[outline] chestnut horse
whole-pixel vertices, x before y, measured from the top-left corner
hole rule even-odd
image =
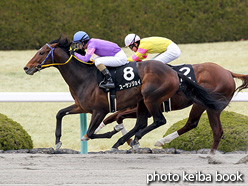
[[[123,110],[137,105],[137,119],[135,127],[114,144],[113,149],[116,149],[135,134],[136,141],[137,141],[148,132],[166,123],[166,119],[164,117],[160,108],[160,104],[174,95],[175,95],[180,86],[179,77],[183,79],[184,83],[184,92],[188,98],[201,104],[204,109],[209,108],[214,112],[213,110],[221,110],[226,106],[226,102],[219,100],[215,97],[216,95],[201,87],[181,74],[178,74],[168,66],[158,61],[149,61],[136,64],[139,76],[142,81],[142,85],[116,92],[116,100],[117,110]],[[45,68],[52,66],[57,68],[68,85],[72,96],[76,100],[74,104],[66,108],[60,110],[56,116],[57,120],[55,133],[56,139],[56,149],[60,148],[62,144],[60,140],[61,136],[61,125],[63,116],[70,114],[85,113],[91,113],[92,116],[89,127],[87,131],[87,139],[102,138],[111,137],[112,134],[94,134],[94,132],[109,111],[109,107],[107,93],[98,87],[97,80],[97,68],[93,65],[89,65],[79,61],[70,55],[69,50],[71,43],[67,38],[59,38],[43,46],[26,65],[24,69],[27,74],[32,75],[36,72]],[[149,114],[153,117],[153,123],[146,128]]]
[[[215,92],[217,92],[224,96],[229,103],[233,96],[236,91],[240,91],[248,87],[248,75],[237,74],[225,69],[217,64],[211,63],[203,63],[201,64],[196,64],[192,65],[195,73],[196,80],[198,84],[205,88],[211,89]],[[162,146],[167,143],[196,127],[197,127],[199,121],[202,114],[206,109],[200,105],[191,101],[182,94],[175,94],[171,99],[171,111],[178,110],[185,108],[193,104],[192,108],[190,112],[189,117],[184,127],[173,133],[157,141],[155,145],[158,146]],[[213,132],[213,144],[210,152],[213,153],[217,150],[220,141],[223,134],[222,123],[221,125],[220,117],[221,111],[216,111],[209,109],[207,109],[208,118]],[[124,111],[119,111],[111,115],[104,120],[102,124],[106,125],[115,121],[119,124],[123,124],[123,120],[126,118],[136,118],[136,108],[132,108]],[[242,83],[237,89],[235,84],[234,78],[242,79]]]

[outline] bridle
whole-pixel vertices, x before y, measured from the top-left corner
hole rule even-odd
[[[51,49],[46,57],[42,62],[42,63],[37,66],[36,68],[38,68],[40,70],[43,66],[44,64],[50,56],[51,54],[52,58],[52,62],[54,63],[54,57],[53,53],[55,48],[51,47],[49,44],[45,44]]]
[[[50,45],[46,43],[46,47],[47,46],[51,49],[46,57],[41,63],[42,64],[38,64],[35,68],[38,70],[41,70],[43,68],[53,66],[60,65],[64,65],[68,63],[71,59],[73,57],[77,59],[79,61],[85,64],[92,65],[95,63],[93,62],[84,62],[80,60],[75,56],[74,55],[70,55],[69,59],[66,62],[62,63],[55,63],[54,60],[54,56],[53,51],[54,53],[55,48],[50,46]],[[44,64],[51,55],[52,59],[52,63],[50,64],[45,64],[44,66]]]

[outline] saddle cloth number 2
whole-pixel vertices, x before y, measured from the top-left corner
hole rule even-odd
[[[190,68],[188,67],[183,67],[178,71],[183,72],[183,74],[189,78],[190,80],[191,78],[192,77],[188,77],[188,75],[190,72]]]

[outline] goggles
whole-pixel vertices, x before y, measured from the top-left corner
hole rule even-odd
[[[132,51],[132,49],[134,46],[134,44],[128,46]]]
[[[73,42],[71,45],[72,50],[76,50],[81,49],[83,48],[83,44],[80,42]]]

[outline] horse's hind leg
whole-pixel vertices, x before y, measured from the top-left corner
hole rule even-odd
[[[170,134],[163,138],[159,140],[155,143],[155,146],[160,146],[160,147],[164,145],[165,143],[169,143],[176,138],[185,133],[197,127],[199,121],[202,114],[205,110],[205,108],[199,105],[195,104],[193,104],[192,109],[191,109],[189,117],[184,127],[183,127],[177,131],[171,134]]]
[[[166,122],[166,120],[163,115],[161,110],[160,109],[160,104],[154,104],[154,102],[151,102],[147,103],[146,101],[146,105],[149,110],[150,113],[153,117],[154,122],[150,125],[147,127],[143,129],[138,131],[135,135],[135,139],[131,142],[131,146],[134,148],[137,146],[135,145],[139,143],[138,142],[144,135],[153,130],[165,124]]]
[[[213,154],[214,154],[218,147],[220,141],[223,134],[223,131],[220,119],[220,116],[221,112],[219,112],[208,109],[207,112],[211,128],[212,128],[213,134],[213,138],[214,138],[212,147],[210,153]]]
[[[60,140],[61,137],[62,119],[65,115],[74,114],[83,113],[84,111],[79,107],[75,104],[74,104],[70,106],[60,110],[59,111],[56,116],[56,129],[55,134],[56,140],[55,142],[56,146],[56,150],[60,148],[62,144],[62,142]]]
[[[136,124],[132,130],[131,130],[117,141],[112,147],[112,150],[117,149],[118,149],[119,146],[122,145],[129,139],[137,132],[141,129],[145,128],[147,126],[147,122],[148,116],[149,114],[147,109],[145,105],[144,104],[143,100],[138,104],[137,109],[137,117]]]

